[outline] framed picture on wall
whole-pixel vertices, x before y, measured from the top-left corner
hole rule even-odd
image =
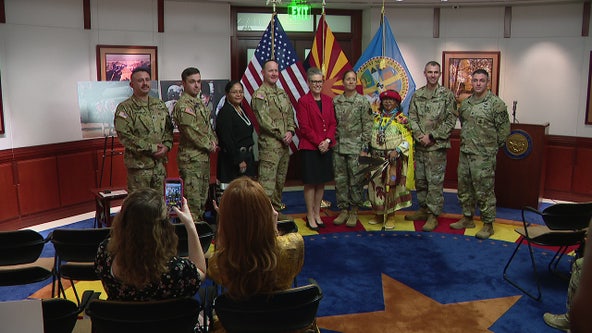
[[[585,124],[588,125],[592,125],[592,51],[590,51],[589,73],[588,81],[587,102],[586,107],[586,111]]]
[[[477,51],[443,51],[442,70],[442,75],[443,85],[451,90],[454,94],[456,99],[459,104],[472,94],[472,86],[471,77],[473,72],[478,69],[485,69],[490,74],[490,84],[488,88],[495,94],[498,95],[500,60],[500,51],[487,52]]]
[[[133,70],[138,67],[144,67],[150,70],[152,80],[158,80],[157,75],[157,46],[129,46],[107,45],[97,45],[97,80],[102,81],[129,81]]]

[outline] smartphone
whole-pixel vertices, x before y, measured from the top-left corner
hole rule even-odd
[[[181,178],[166,178],[165,181],[164,192],[164,196],[166,204],[168,210],[170,215],[176,215],[172,209],[173,206],[178,207],[180,210],[182,206],[182,199],[184,194],[183,191],[183,182]]]

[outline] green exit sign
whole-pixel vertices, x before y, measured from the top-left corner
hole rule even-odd
[[[288,6],[288,14],[289,16],[295,19],[307,19],[310,17],[311,13],[311,5],[307,4],[308,3],[304,0],[293,0]]]

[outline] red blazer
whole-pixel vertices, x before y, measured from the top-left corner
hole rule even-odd
[[[299,141],[298,149],[303,150],[318,150],[318,145],[327,138],[331,140],[330,147],[335,146],[336,118],[332,98],[321,93],[322,113],[319,109],[317,103],[310,92],[299,99],[296,110],[296,116],[298,123],[298,127],[296,131]]]

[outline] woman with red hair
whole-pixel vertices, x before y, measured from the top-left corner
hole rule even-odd
[[[400,108],[401,98],[400,94],[394,90],[387,90],[380,94],[381,105],[379,111],[375,116],[372,130],[371,151],[372,157],[382,158],[385,162],[381,170],[373,174],[368,187],[370,201],[375,212],[375,216],[368,222],[372,224],[384,223],[384,229],[394,229],[394,217],[389,220],[389,215],[400,209],[411,206],[412,202],[410,190],[414,187],[413,176],[413,140],[408,120]]]
[[[219,208],[214,204],[218,212],[218,226],[215,251],[208,264],[208,277],[223,287],[226,295],[235,301],[244,301],[256,295],[268,294],[277,291],[290,289],[304,262],[304,241],[301,235],[296,232],[283,234],[278,231],[277,224],[278,213],[273,209],[271,202],[262,186],[257,182],[247,177],[240,177],[231,182],[222,195]],[[222,333],[226,331],[215,315],[211,332]],[[292,333],[318,332],[316,324],[307,329],[296,331]]]

